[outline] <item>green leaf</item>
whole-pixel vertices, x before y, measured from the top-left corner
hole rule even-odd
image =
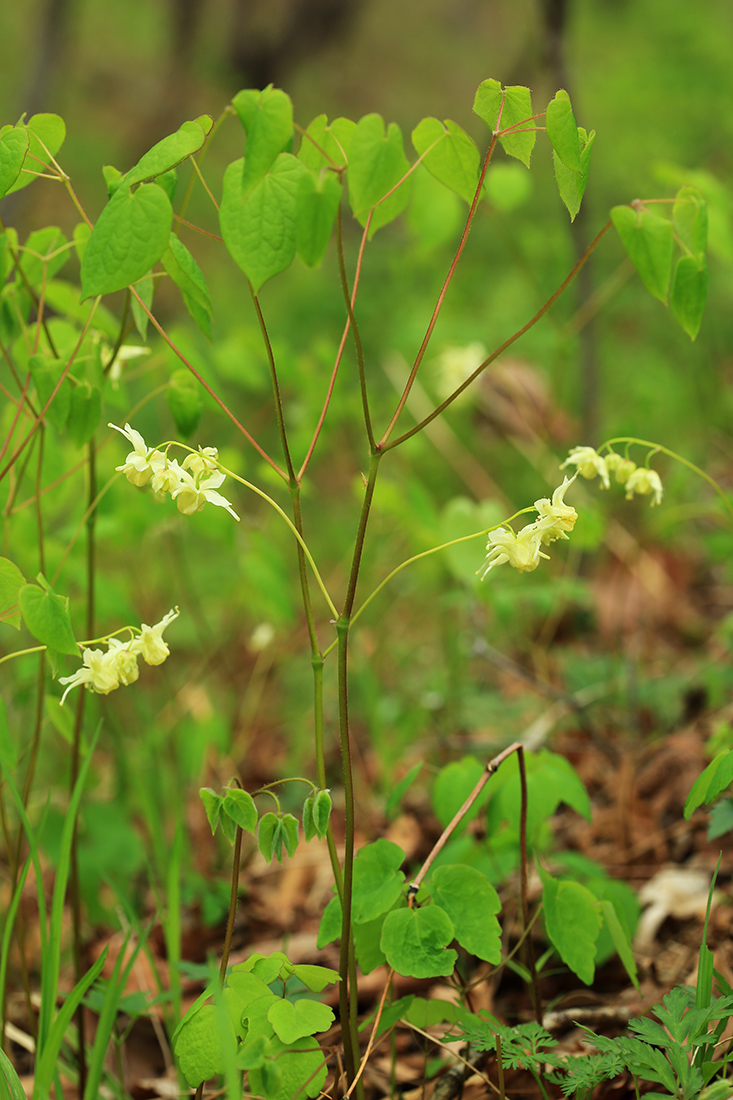
[[[247,792],[239,788],[229,788],[224,796],[222,804],[222,813],[226,814],[237,826],[252,834],[256,831],[258,816],[257,810],[252,796]]]
[[[280,997],[268,1010],[267,1017],[279,1039],[289,1045],[304,1037],[328,1030],[335,1018],[332,1010],[327,1006],[317,1001],[303,998],[294,1003]]]
[[[0,131],[0,199],[4,196],[18,178],[29,145],[30,135],[26,127],[22,125],[16,126],[4,126]]]
[[[589,821],[591,816],[590,800],[584,785],[574,768],[564,757],[546,750],[533,754],[524,754],[527,782],[527,836],[532,843],[540,826],[553,815],[562,803],[569,805]],[[508,822],[514,833],[518,836],[521,805],[521,795],[518,771],[508,760],[490,784],[492,797],[489,806],[487,821],[490,837],[498,832],[503,822]]]
[[[288,856],[292,857],[297,847],[299,839],[299,827],[298,822],[294,815],[288,813],[281,816],[281,833],[284,846]]]
[[[69,615],[68,598],[55,594],[49,585],[43,588],[33,584],[28,584],[19,590],[19,600],[21,613],[26,627],[37,640],[58,653],[79,657],[80,651],[75,639]]]
[[[298,256],[307,266],[314,267],[320,263],[329,242],[341,198],[342,189],[340,181],[334,173],[326,172],[317,174],[310,172],[303,176],[298,196],[296,247]]]
[[[296,252],[299,191],[307,170],[299,160],[290,154],[281,152],[267,173],[253,189],[246,194],[242,188],[241,161],[236,161],[229,165],[224,175],[222,198],[219,215],[222,234],[226,246],[235,261],[249,279],[256,293],[267,280],[289,266]]]
[[[342,922],[342,910],[339,897],[335,894],[329,901],[325,908],[320,922],[317,940],[317,946],[319,950],[338,939],[340,935]]]
[[[332,801],[329,789],[321,789],[316,793],[313,811],[313,819],[317,835],[320,839],[324,839],[327,833],[332,807]]]
[[[206,114],[197,119],[183,123],[177,132],[164,138],[151,148],[124,177],[124,182],[128,188],[143,181],[150,180],[167,172],[202,147],[213,125],[213,120]]]
[[[582,127],[578,130],[580,145],[580,171],[574,171],[564,165],[554,150],[553,157],[556,181],[561,199],[567,208],[573,222],[578,212],[587,184],[589,172],[591,153],[595,137],[595,130],[588,134]]]
[[[278,155],[290,147],[293,133],[293,112],[291,98],[282,90],[270,85],[262,91],[250,90],[240,91],[231,101],[247,136],[244,160],[238,162],[242,173],[241,185],[244,192],[250,191],[272,167]]]
[[[637,969],[630,939],[620,921],[613,903],[608,899],[600,901],[600,907],[615,948],[627,972],[632,983],[639,993],[641,992],[638,978]]]
[[[170,234],[169,244],[161,259],[165,270],[182,292],[184,297],[184,302],[188,299],[195,301],[210,317],[212,313],[212,305],[207,285],[203,275],[196,261],[190,252],[175,234]]]
[[[670,294],[670,307],[684,330],[693,341],[696,337],[700,329],[707,296],[708,280],[706,261],[704,255],[695,256],[683,255],[678,260],[675,266]]]
[[[352,925],[355,952],[357,963],[362,973],[367,974],[379,966],[385,965],[386,958],[380,946],[383,927],[386,914],[382,914],[373,920]],[[401,907],[399,901],[393,908]]]
[[[258,830],[258,845],[261,853],[268,864],[274,857],[282,863],[282,851],[283,843],[281,817],[273,812],[268,812],[260,818]]]
[[[473,790],[484,772],[484,767],[474,756],[468,756],[458,761],[454,761],[441,769],[433,786],[431,797],[433,809],[442,827],[448,824]],[[463,827],[477,816],[490,793],[486,790],[463,819],[459,827]]]
[[[323,839],[327,832],[331,809],[331,798],[328,790],[320,790],[309,796],[304,803],[302,816],[304,835],[307,842],[315,836]]]
[[[408,171],[409,165],[404,153],[401,130],[396,123],[392,123],[386,128],[383,120],[379,114],[370,114],[363,117],[358,123],[351,143],[348,178],[349,200],[354,216],[362,226],[366,224],[370,211],[374,210],[370,223],[370,236],[379,228],[398,216],[407,204],[410,192],[407,180],[386,199],[388,194]]]
[[[316,835],[315,824],[313,817],[313,810],[315,799],[314,795],[310,794],[304,801],[302,815],[302,820],[304,837],[307,844]]]
[[[639,206],[616,206],[611,211],[611,217],[626,250],[649,292],[666,304],[671,271],[673,244],[673,232],[671,222]]]
[[[200,789],[199,793],[202,801],[213,836],[215,834],[220,818],[223,801],[223,797],[211,788],[206,787]]]
[[[319,993],[323,991],[327,985],[340,981],[339,972],[333,969],[321,966],[309,964],[297,964],[292,967],[293,976],[297,978],[312,992]]]
[[[65,362],[42,355],[33,355],[28,359],[28,364],[41,408],[45,407],[65,368]],[[71,385],[66,379],[56,393],[45,414],[45,418],[59,433],[65,427],[71,407]]]
[[[436,870],[427,886],[433,899],[447,914],[453,924],[455,937],[462,947],[479,958],[497,965],[501,958],[501,928],[494,914],[500,911],[501,905],[498,894],[481,872],[469,866],[441,866]]]
[[[353,884],[352,919],[356,923],[372,920],[391,908],[401,893],[405,875],[399,869],[405,858],[403,850],[397,845],[383,838],[378,840],[365,846],[358,852],[354,863]]]
[[[495,133],[497,129],[504,135],[499,138],[506,153],[518,159],[529,168],[536,137],[536,125],[534,121],[528,121],[533,114],[530,89],[520,86],[513,86],[502,89],[500,82],[490,79],[481,83],[476,93],[473,110],[489,127]],[[506,135],[505,131],[526,122],[526,129]]]
[[[73,443],[78,447],[84,446],[92,437],[100,422],[101,416],[101,395],[99,389],[91,386],[86,382],[81,382],[71,389],[70,407],[66,424],[66,430]]]
[[[547,136],[557,156],[563,165],[569,169],[577,172],[581,172],[581,151],[578,130],[568,93],[560,89],[548,105],[545,119]]]
[[[26,583],[24,576],[15,564],[5,557],[0,557],[0,620],[20,630],[20,623],[19,594],[20,590]],[[78,654],[78,649],[74,652]]]
[[[118,189],[99,217],[86,246],[81,266],[81,284],[84,298],[110,293],[124,288],[142,277],[160,259],[168,245],[172,222],[172,206],[164,190],[154,182],[140,185],[133,193],[125,184]]]
[[[23,167],[14,184],[7,189],[6,194],[10,194],[28,185],[49,166],[49,154],[54,157],[63,143],[66,135],[65,123],[59,115],[47,113],[33,115],[26,125],[29,132],[29,143]]]
[[[401,975],[422,978],[445,976],[452,973],[457,959],[457,952],[446,947],[454,937],[453,925],[447,913],[435,904],[419,909],[397,909],[387,914],[382,931],[381,946],[389,964]]]
[[[218,1011],[215,1005],[205,1004],[194,1013],[185,1018],[175,1036],[174,1049],[179,1067],[191,1087],[196,1087],[203,1081],[223,1072],[225,1061],[225,1043],[235,1049],[236,1037],[229,1018]]]
[[[297,155],[307,167],[315,171],[347,167],[349,152],[356,127],[356,123],[349,119],[341,117],[334,119],[329,125],[326,114],[322,114],[313,120],[307,128],[301,141]]]
[[[693,256],[698,257],[705,253],[707,247],[708,229],[707,204],[701,191],[693,187],[686,186],[681,188],[676,195],[673,207],[672,220],[674,230],[679,238],[681,243]]]
[[[3,1083],[0,1087],[4,1100],[27,1100],[27,1095],[15,1070],[8,1056],[0,1048],[0,1079]]]
[[[166,393],[166,399],[176,424],[179,434],[185,439],[189,438],[195,430],[198,424],[202,409],[202,401],[199,386],[196,380],[187,368],[180,368],[172,373]]]
[[[568,881],[558,882],[540,867],[539,871],[544,887],[543,900],[545,923],[548,937],[562,959],[586,985],[592,984],[595,968],[596,943],[601,927],[601,918],[598,901],[587,888],[577,883]]]
[[[277,1038],[272,1039],[270,1051],[273,1061],[249,1071],[249,1091],[252,1095],[265,1097],[269,1100],[291,1100],[295,1097],[317,1097],[325,1084],[327,1073],[327,1061],[316,1040],[312,1038],[303,1038],[291,1044],[284,1044]],[[268,1067],[276,1067],[278,1071],[275,1080],[267,1074]]]
[[[480,154],[474,142],[455,122],[448,120],[441,122],[435,118],[429,117],[422,120],[413,131],[411,136],[413,145],[419,155],[423,156],[422,163],[439,181],[452,189],[470,205],[473,200],[478,183],[480,164]]]
[[[688,821],[694,811],[703,804],[708,804],[733,782],[733,750],[718,754],[704,770],[692,786],[684,807],[684,817]]]

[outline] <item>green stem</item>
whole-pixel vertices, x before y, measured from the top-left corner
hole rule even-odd
[[[523,933],[528,930],[530,922],[528,892],[527,810],[528,804],[526,772],[523,746],[519,745],[517,749],[520,779],[521,797],[520,820],[520,860],[521,902]],[[543,1016],[541,994],[535,962],[533,945],[530,936],[526,936],[524,947],[524,962],[531,976],[531,997],[537,1023],[541,1025]]]
[[[338,642],[338,674],[339,723],[345,802],[345,843],[343,883],[339,997],[347,1076],[350,1084],[355,1078],[358,1037],[356,1010],[356,987],[353,979],[355,969],[351,923],[355,837],[355,806],[349,716],[348,671],[348,650],[350,623],[356,592],[367,527],[381,456],[377,450],[372,455],[358,528],[343,610],[336,625]]]
[[[268,503],[281,516],[293,533],[297,541],[313,571],[316,580],[325,598],[335,621],[338,617],[338,612],[327,590],[318,570],[314,560],[298,528],[273,498],[255,485],[218,463],[218,468],[224,473],[245,486]]]
[[[219,974],[220,985],[223,987],[226,975],[231,949],[237,905],[243,831],[240,826],[236,826],[235,840],[234,845],[229,909]]]
[[[87,599],[85,631],[87,636],[93,636],[95,627],[95,598],[96,558],[95,528],[97,512],[93,506],[97,493],[96,464],[96,449],[94,437],[88,443],[88,483],[87,490],[88,506],[86,520],[87,535],[86,546],[86,577]],[[85,972],[82,943],[81,914],[81,895],[78,859],[78,830],[75,822],[70,853],[70,894],[72,914],[72,937],[75,980],[78,984]],[[70,791],[72,794],[77,784],[81,762],[81,741],[86,691],[78,693],[73,738],[70,775]],[[87,1074],[84,1006],[80,1004],[76,1013],[78,1042],[79,1095],[84,1096]]]

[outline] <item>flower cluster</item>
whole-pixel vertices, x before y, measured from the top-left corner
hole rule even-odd
[[[561,466],[561,470],[568,466],[574,466],[583,477],[589,479],[600,476],[603,488],[608,488],[610,483],[609,475],[613,473],[616,482],[625,485],[627,501],[635,495],[652,495],[651,505],[662,503],[663,488],[660,477],[656,471],[647,467],[637,467],[632,460],[612,451],[602,456],[589,446],[579,446],[572,449],[569,456]]]
[[[150,484],[154,492],[161,494],[169,493],[176,502],[179,511],[186,515],[192,515],[202,509],[207,502],[225,508],[235,519],[239,520],[230,503],[217,491],[226,478],[217,466],[217,448],[207,447],[188,454],[181,464],[159,450],[148,448],[141,434],[131,427],[128,422],[123,429],[113,424],[108,424],[127,438],[134,448],[127,456],[124,464],[116,467],[133,484],[140,487]]]
[[[563,483],[554,491],[552,499],[544,498],[535,501],[534,505],[539,517],[532,523],[527,525],[517,534],[510,528],[500,527],[488,533],[487,556],[483,567],[479,571],[482,581],[493,567],[507,562],[520,572],[529,572],[537,568],[541,558],[549,559],[549,555],[543,552],[541,548],[558,539],[568,539],[568,532],[573,530],[577,517],[576,509],[564,502],[564,493],[577,477],[577,472],[571,478],[565,477]]]
[[[177,607],[165,615],[161,621],[151,627],[143,623],[139,634],[124,642],[112,637],[107,642],[107,650],[85,648],[83,654],[83,665],[72,676],[59,678],[59,683],[68,685],[61,699],[61,706],[71,688],[83,685],[93,692],[105,695],[118,688],[121,684],[127,686],[135,682],[139,675],[137,659],[140,655],[148,665],[161,665],[171,651],[162,636],[164,630],[179,614]]]

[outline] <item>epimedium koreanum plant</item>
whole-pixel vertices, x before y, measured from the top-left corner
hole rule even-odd
[[[321,943],[340,938],[339,1011],[348,1091],[361,1091],[355,972],[386,962],[391,970],[425,977],[453,975],[458,957],[451,943],[493,965],[501,965],[498,894],[485,872],[462,862],[440,863],[468,815],[482,805],[486,785],[510,755],[519,761],[519,788],[495,781],[494,825],[510,807],[516,824],[512,850],[520,868],[522,964],[540,1013],[541,995],[531,948],[527,879],[529,855],[538,853],[537,832],[560,802],[540,798],[545,778],[562,776],[573,807],[587,814],[587,796],[569,764],[553,754],[528,756],[517,742],[469,777],[465,800],[450,813],[439,847],[406,887],[401,848],[381,839],[355,853],[355,806],[351,760],[348,659],[350,632],[363,610],[397,572],[425,555],[403,562],[359,605],[356,590],[381,461],[447,409],[493,361],[546,313],[613,225],[649,292],[668,305],[691,339],[699,331],[706,295],[706,206],[700,191],[684,186],[673,200],[639,200],[617,207],[559,288],[526,324],[478,362],[428,415],[398,435],[397,429],[485,192],[486,173],[498,147],[528,167],[539,131],[549,139],[560,198],[575,219],[585,191],[595,134],[577,126],[569,97],[561,89],[541,113],[534,112],[529,89],[486,79],[477,90],[473,110],[489,128],[486,154],[453,120],[423,119],[410,134],[416,158],[409,162],[399,127],[372,113],[357,121],[319,116],[305,127],[295,125],[290,97],[274,87],[239,92],[216,122],[204,115],[160,141],[127,172],[104,168],[108,202],[93,225],[57,158],[66,133],[62,119],[45,113],[0,129],[0,197],[43,177],[61,183],[82,218],[69,240],[56,226],[36,230],[21,244],[15,231],[3,225],[0,240],[0,339],[13,366],[17,395],[11,405],[0,479],[16,468],[48,426],[84,453],[88,479],[85,515],[87,561],[93,561],[98,487],[97,439],[107,385],[119,376],[121,362],[140,351],[126,344],[130,315],[144,338],[150,325],[184,365],[171,376],[167,397],[180,434],[188,438],[198,424],[201,386],[290,494],[290,515],[268,492],[222,467],[216,447],[189,448],[175,440],[150,448],[135,427],[111,425],[133,448],[116,470],[134,485],[173,499],[180,513],[191,516],[210,504],[240,516],[218,491],[228,475],[269,503],[293,531],[313,672],[316,778],[302,808],[304,837],[327,839],[336,893],[324,916]],[[275,1006],[270,985],[296,974],[312,992],[325,988],[320,975],[307,980],[284,957],[254,958],[227,977],[243,831],[255,833],[267,859],[292,853],[299,838],[299,822],[281,809],[272,785],[253,794],[274,799],[276,810],[260,814],[252,795],[233,780],[222,794],[206,787],[201,794],[212,832],[220,828],[234,846],[232,897],[219,977],[176,1032],[176,1050],[186,1076],[197,1088],[212,1073],[250,1074],[250,1087],[273,1100],[320,1091],[328,1054],[316,1051],[317,1063],[296,1083],[280,1068],[331,1023],[325,1007]],[[426,176],[468,205],[463,232],[392,416],[379,432],[375,424],[358,313],[358,287],[370,239],[409,207],[414,180]],[[199,179],[216,212],[222,242],[245,277],[265,348],[282,455],[278,461],[264,448],[177,345],[153,311],[155,281],[163,272],[179,289],[187,311],[204,336],[211,337],[212,303],[203,271],[178,234],[193,183]],[[280,370],[259,295],[262,286],[298,258],[307,266],[319,265],[335,233],[344,318],[319,418],[304,456],[294,456],[281,392]],[[330,595],[308,546],[301,490],[323,429],[349,336],[354,346],[368,467],[345,590],[338,604]],[[56,673],[60,655],[83,655],[83,666],[60,682],[99,694],[136,679],[136,657],[168,652],[161,633],[177,612],[122,642],[108,634],[106,653],[76,641],[66,598],[46,579],[42,541],[37,584],[28,584],[16,563],[3,559],[4,621],[28,628]],[[659,503],[663,491],[658,473],[612,450],[614,444],[639,445],[676,457],[664,447],[631,438],[573,450],[563,466],[576,468],[552,494],[500,524],[427,551],[431,554],[469,538],[489,538],[482,577],[504,563],[525,572],[537,568],[551,543],[569,538],[578,513],[564,498],[579,475],[618,483]],[[555,878],[542,866],[546,936],[568,966],[589,981],[603,925],[635,981],[629,926],[613,902],[576,881]],[[345,812],[345,848],[340,860],[331,826],[322,711],[324,665],[335,652]],[[218,200],[202,173],[202,157],[222,124],[233,115],[244,129],[244,156],[225,168]],[[342,224],[347,206],[362,232],[350,274]],[[80,264],[79,286],[56,277],[74,252]],[[194,165],[188,190],[177,204],[178,167],[186,160]],[[74,724],[74,775],[81,759],[82,691]],[[125,290],[122,318],[117,321],[100,299]],[[93,580],[89,574],[85,636],[94,638]],[[323,623],[311,594],[309,569],[326,603],[328,619]],[[528,510],[538,516],[516,534],[510,523]],[[174,445],[188,450],[182,463],[168,454]]]

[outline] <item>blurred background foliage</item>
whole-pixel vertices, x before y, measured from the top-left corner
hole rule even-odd
[[[503,518],[559,483],[558,462],[572,445],[628,434],[661,441],[700,465],[730,489],[732,470],[733,231],[731,227],[733,84],[730,79],[730,7],[726,0],[399,0],[26,0],[0,10],[0,100],[3,123],[40,110],[62,114],[69,133],[60,159],[92,219],[106,203],[102,164],[124,169],[186,118],[219,113],[237,90],[275,82],[292,96],[297,121],[377,111],[409,132],[426,114],[458,121],[485,149],[487,130],[471,112],[475,88],[486,77],[531,86],[538,111],[562,85],[570,91],[579,124],[598,131],[583,210],[572,227],[556,193],[547,146],[539,141],[531,173],[499,153],[461,271],[450,292],[404,426],[441,399],[447,348],[501,344],[551,295],[618,202],[672,194],[685,182],[702,187],[710,204],[710,295],[700,337],[692,344],[662,305],[647,294],[610,233],[577,284],[462,402],[383,463],[360,590],[363,597],[402,559]],[[531,576],[500,568],[481,585],[473,575],[484,559],[481,540],[403,571],[366,612],[354,639],[352,709],[363,781],[382,794],[418,756],[440,763],[467,748],[483,757],[529,728],[544,736],[562,719],[568,693],[586,691],[605,702],[601,726],[628,734],[668,731],[684,718],[692,690],[719,708],[730,694],[731,601],[731,540],[713,496],[690,472],[657,458],[667,492],[661,509],[576,485],[577,536]],[[98,627],[103,632],[126,622],[154,622],[176,603],[183,613],[169,633],[173,657],[129,690],[95,701],[109,732],[85,825],[89,835],[111,836],[110,804],[148,833],[148,854],[164,878],[166,853],[159,841],[187,811],[179,793],[241,772],[246,786],[311,767],[311,678],[291,536],[274,514],[252,497],[237,496],[241,526],[215,508],[189,520],[118,479],[99,505]],[[406,217],[377,234],[368,250],[357,309],[378,426],[390,416],[458,240],[465,207],[423,178]],[[183,231],[206,274],[215,310],[212,342],[199,334],[164,281],[156,291],[156,310],[172,337],[271,453],[279,456],[265,357],[243,277],[220,246]],[[335,256],[332,250],[316,272],[296,265],[264,287],[261,297],[280,372],[294,454],[303,456],[318,415],[344,318]],[[304,494],[306,535],[338,604],[346,574],[366,458],[356,376],[348,357]],[[108,396],[105,418],[120,423],[181,365],[151,333],[149,355],[131,361]],[[41,180],[0,206],[0,214],[21,233],[52,222],[69,234],[78,218],[61,189]],[[217,445],[224,463],[284,497],[268,469],[240,443],[208,399],[192,444]],[[70,478],[52,496],[47,551],[51,575],[83,514],[79,483]],[[113,843],[81,850],[85,882],[139,875],[144,854],[130,841],[123,861]],[[42,798],[57,775],[71,720],[48,700],[49,735],[37,779]],[[217,194],[224,164],[241,154],[242,130],[229,120],[206,159],[206,175]],[[32,508],[11,517],[11,542],[27,577],[36,573]],[[176,434],[162,395],[132,420],[150,443]],[[82,558],[69,555],[57,589],[70,595],[78,630],[84,584]],[[30,658],[13,666],[16,715],[31,705],[36,665]],[[79,459],[68,442],[47,434],[48,482]],[[125,457],[119,440],[99,434],[103,478]],[[187,213],[192,222],[217,230],[213,211],[199,188]],[[335,730],[335,687],[327,683],[327,728]],[[334,785],[340,772],[335,737],[330,755]],[[351,271],[359,236],[348,230]]]

